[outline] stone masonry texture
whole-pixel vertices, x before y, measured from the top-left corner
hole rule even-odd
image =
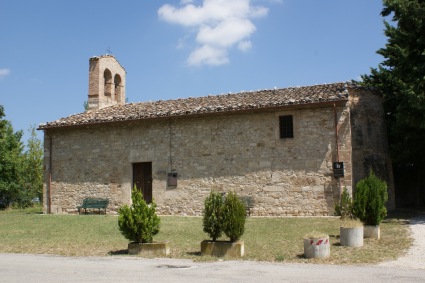
[[[235,191],[239,196],[250,196],[254,201],[253,216],[313,216],[332,215],[334,206],[339,197],[341,187],[346,186],[351,193],[354,182],[366,176],[371,165],[378,172],[384,172],[387,160],[384,135],[380,134],[382,127],[382,111],[361,110],[357,108],[366,106],[372,109],[381,107],[379,97],[370,92],[357,94],[342,106],[329,106],[310,108],[290,108],[276,111],[191,117],[171,117],[166,119],[146,120],[45,129],[45,146],[46,180],[48,179],[49,167],[51,162],[51,173],[50,192],[52,213],[78,213],[76,208],[87,197],[105,197],[111,200],[107,213],[115,213],[120,205],[130,203],[132,183],[132,163],[152,162],[153,194],[160,214],[179,215],[201,215],[205,198],[212,189],[221,192]],[[279,119],[280,115],[293,115],[294,125],[294,139],[279,139]],[[345,165],[345,177],[338,180],[333,177],[332,162],[336,160],[335,112],[337,116],[339,156]],[[178,187],[167,187],[167,172],[176,171],[178,175]],[[50,203],[46,198],[48,181],[46,181],[44,204]]]

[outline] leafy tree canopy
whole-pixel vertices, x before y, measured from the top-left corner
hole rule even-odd
[[[425,167],[425,148],[423,144],[425,137],[425,0],[383,0],[384,7],[381,14],[392,22],[385,21],[385,34],[388,38],[387,45],[376,52],[384,57],[384,61],[376,68],[371,69],[371,74],[362,76],[363,81],[366,86],[376,87],[382,92],[384,99],[384,105],[387,115],[387,124],[389,131],[389,138],[392,157],[395,162],[402,164],[413,164]]]
[[[24,152],[24,146],[21,140],[23,133],[22,131],[14,132],[13,128],[10,121],[4,119],[5,116],[4,107],[0,104],[0,209],[3,209],[11,205],[19,207],[24,207],[32,205],[31,199],[38,197],[41,200],[42,190],[42,144],[36,137],[35,128],[33,127],[31,132],[31,136],[27,143],[28,150]]]

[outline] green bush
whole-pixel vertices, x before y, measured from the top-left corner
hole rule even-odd
[[[387,214],[385,204],[388,199],[387,186],[386,182],[381,180],[371,171],[368,177],[363,179],[357,183],[354,197],[353,206],[353,213],[366,225],[379,225],[384,218]]]
[[[159,232],[160,219],[156,214],[156,205],[153,201],[151,204],[147,204],[143,198],[142,193],[135,188],[132,190],[132,206],[125,205],[119,208],[118,213],[119,213],[118,222],[119,228],[124,237],[133,242],[146,243],[153,243],[153,236]]]
[[[230,192],[227,195],[223,204],[223,232],[229,237],[232,242],[239,240],[243,234],[245,230],[246,211],[244,203],[241,200],[235,193]]]
[[[215,241],[222,235],[223,231],[227,237],[229,237],[232,242],[240,239],[245,230],[246,209],[244,204],[240,198],[234,193],[228,193],[223,202],[221,194],[212,191],[209,196],[205,200],[204,205],[205,205],[203,213],[203,231],[209,234],[213,241]]]
[[[222,234],[222,208],[223,202],[221,194],[217,193],[218,192],[211,191],[209,196],[205,199],[204,203],[203,220],[203,231],[208,234],[213,241],[216,241]]]
[[[343,220],[356,218],[354,214],[353,213],[353,202],[351,197],[346,188],[344,188],[339,203],[335,205],[335,215],[340,217]]]

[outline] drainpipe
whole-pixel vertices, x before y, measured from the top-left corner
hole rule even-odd
[[[169,164],[168,173],[170,173],[171,172],[173,168],[172,151],[172,121],[170,117],[169,122],[169,154]]]
[[[339,148],[338,131],[338,124],[337,117],[336,106],[334,102],[334,115],[335,131],[336,147],[336,152],[337,158],[336,156],[336,161],[339,162]]]
[[[52,173],[52,138],[51,136],[47,136],[49,137],[49,168],[48,187],[47,193],[48,197],[48,214],[51,214],[51,207],[52,203],[51,196],[51,191]]]
[[[334,119],[335,129],[336,153],[336,161],[338,162],[340,161],[339,156],[339,146],[338,129],[338,124],[337,115],[336,106],[334,102]],[[341,188],[341,181],[339,176],[338,178],[338,183],[339,195],[341,196],[342,191]]]

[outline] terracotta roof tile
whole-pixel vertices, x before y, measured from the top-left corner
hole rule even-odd
[[[40,125],[38,129],[43,129],[114,122],[149,119],[166,117],[207,114],[222,112],[233,112],[251,110],[256,110],[264,108],[277,108],[292,105],[300,105],[324,102],[337,101],[348,101],[348,90],[359,87],[351,83],[334,83],[311,86],[264,90],[249,92],[243,92],[234,94],[212,95],[201,97],[170,100],[162,100],[151,102],[132,103],[123,105],[117,105],[108,107],[98,110],[93,110],[63,118],[55,121]]]

